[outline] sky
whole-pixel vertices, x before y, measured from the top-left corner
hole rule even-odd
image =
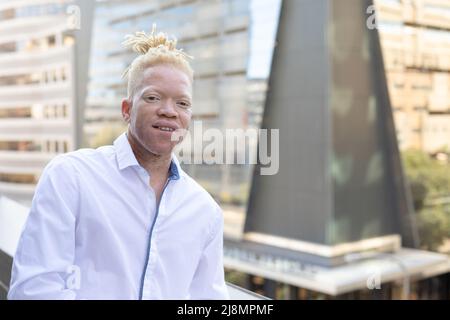
[[[281,0],[252,0],[250,6],[251,17],[250,36],[250,56],[247,74],[248,78],[264,78],[268,77],[270,70],[272,55],[278,22],[279,13],[281,4]]]

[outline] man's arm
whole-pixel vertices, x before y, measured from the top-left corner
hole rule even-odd
[[[211,299],[229,299],[229,296],[224,277],[223,254],[223,217],[222,210],[218,206],[214,222],[206,245],[195,273],[190,289],[190,299],[204,300]]]
[[[20,238],[14,258],[10,288],[7,299],[75,299],[75,292],[69,289],[65,282],[70,275],[70,268],[74,262],[76,209],[78,205],[78,188],[75,170],[68,161],[67,157],[59,156],[50,162],[44,171],[37,186],[28,218]]]

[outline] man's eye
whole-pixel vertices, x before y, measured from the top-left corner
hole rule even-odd
[[[159,99],[158,97],[154,96],[148,96],[144,98],[146,100],[151,102],[158,101]]]
[[[187,109],[190,108],[191,105],[187,102],[181,101],[182,102],[178,102],[178,105],[183,108]]]

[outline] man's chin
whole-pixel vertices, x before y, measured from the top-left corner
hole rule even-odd
[[[161,145],[157,146],[152,146],[147,148],[148,151],[157,156],[162,157],[170,157],[174,148],[174,146],[170,145]]]

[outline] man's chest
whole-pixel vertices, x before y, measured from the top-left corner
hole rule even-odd
[[[204,246],[210,222],[207,216],[208,207],[199,202],[192,202],[170,180],[165,188],[158,203],[155,193],[139,184],[131,184],[125,181],[119,188],[107,188],[100,192],[96,192],[94,185],[86,186],[86,190],[81,194],[77,222],[76,239],[80,246],[89,246],[94,244],[104,252],[113,252],[119,247],[126,251],[135,252],[138,261],[142,260],[148,247],[152,245],[154,250],[158,250],[159,254],[172,255],[179,255],[182,261],[185,254],[200,253]]]

